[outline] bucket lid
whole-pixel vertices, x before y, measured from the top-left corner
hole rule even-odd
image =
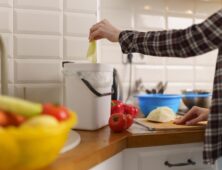
[[[89,63],[67,63],[65,64],[64,65],[64,70],[78,72],[111,72],[113,71],[113,67],[110,65],[106,64],[102,64],[96,63],[97,64]]]

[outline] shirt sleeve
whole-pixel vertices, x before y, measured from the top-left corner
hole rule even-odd
[[[185,29],[178,30],[160,31],[143,32],[131,31],[126,30],[121,32],[119,36],[119,41],[123,53],[135,53],[133,52],[141,53],[147,55],[158,56],[181,57],[183,58],[188,57],[199,55],[209,51],[213,50],[222,46],[222,10],[220,10],[214,14],[207,19],[203,22],[199,24],[192,25],[192,26]]]

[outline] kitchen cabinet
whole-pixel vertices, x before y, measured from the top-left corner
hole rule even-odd
[[[155,147],[133,148],[124,150],[123,157],[124,165],[124,169],[122,170],[215,170],[215,167],[210,165],[206,165],[201,162],[203,162],[202,157],[202,152],[203,148],[202,143],[194,143],[192,144],[169,145]],[[183,165],[184,166],[179,166],[179,165]]]
[[[159,160],[159,156],[163,155],[167,158],[166,154],[176,153],[179,155],[188,153],[196,149],[196,154],[199,161],[196,160],[196,157],[194,160],[201,163],[202,161],[202,145],[200,144],[204,139],[204,130],[174,131],[159,131],[135,133],[124,132],[122,133],[112,133],[110,130],[109,125],[96,131],[85,131],[79,130],[77,131],[81,137],[81,141],[79,145],[75,148],[66,153],[60,155],[57,160],[47,167],[40,170],[74,170],[72,169],[80,170],[84,170],[88,169],[95,170],[141,170],[141,168],[149,169],[154,170],[158,170],[156,164],[162,164],[162,162],[160,161],[155,162],[151,159],[154,157],[154,161]],[[212,167],[207,167],[203,166],[202,170],[211,170],[215,168]],[[189,143],[189,145],[185,145],[184,143]],[[151,168],[155,165],[157,168]],[[180,145],[182,142],[184,145]],[[191,168],[188,170],[192,170]]]
[[[123,170],[123,152],[121,152],[117,154],[108,159],[92,168],[89,170]]]
[[[90,170],[215,170],[215,166],[207,165],[203,164],[202,155],[202,150],[203,148],[202,143],[194,143],[190,144],[169,145],[154,147],[148,147],[138,148],[126,149],[94,167]]]

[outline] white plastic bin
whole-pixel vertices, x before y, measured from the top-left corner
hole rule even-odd
[[[66,63],[63,70],[64,76],[64,104],[76,112],[78,116],[78,123],[75,127],[76,129],[89,130],[95,130],[104,126],[108,124],[110,114],[111,100],[113,77],[113,67],[109,65],[101,64],[88,64]]]

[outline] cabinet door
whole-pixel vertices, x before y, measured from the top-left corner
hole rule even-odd
[[[205,165],[201,162],[203,162],[202,157],[202,149],[203,149],[201,144],[188,144],[186,145],[169,145],[158,147],[150,147],[134,149],[129,149],[125,151],[124,152],[124,170],[214,170],[215,168],[209,165]]]
[[[159,170],[213,170],[210,166],[204,165],[202,162],[202,154],[201,150],[196,150],[198,149],[192,150],[192,151],[188,149],[189,150],[180,149],[182,150],[172,150],[174,149],[167,151],[159,151],[152,153],[143,152],[139,153],[138,162],[139,167],[137,168],[140,170],[154,170],[152,169]]]
[[[117,154],[101,163],[90,169],[91,170],[123,170],[122,152],[121,152]]]

